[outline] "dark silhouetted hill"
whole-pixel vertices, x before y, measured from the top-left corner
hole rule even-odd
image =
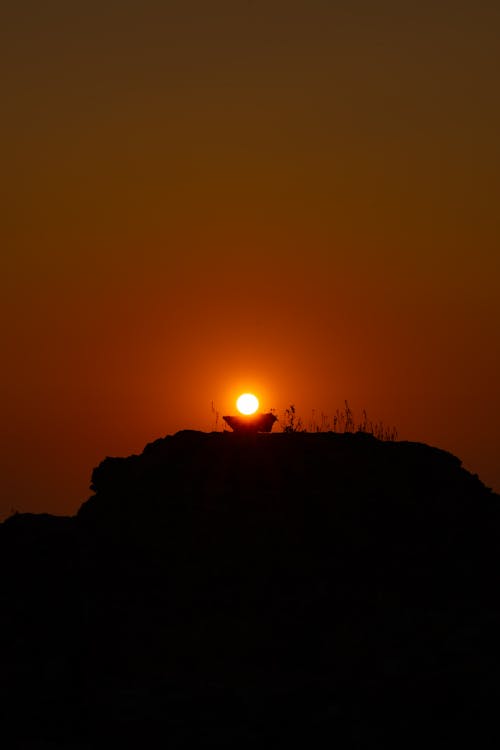
[[[500,500],[449,453],[417,443],[381,442],[366,434],[242,434],[185,432],[153,442],[138,456],[105,459],[92,473],[92,495],[73,518],[16,514],[0,526],[0,552],[2,559],[2,660],[0,678],[3,735],[31,747],[57,747],[152,746],[159,735],[168,747],[285,747],[293,743],[313,747],[371,747],[395,741],[403,748],[431,741],[446,748],[461,740],[495,746],[500,734],[497,724],[500,606]]]

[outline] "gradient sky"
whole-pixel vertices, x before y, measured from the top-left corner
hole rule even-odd
[[[213,400],[221,413],[234,413],[234,399],[243,389],[257,392],[264,408],[283,409],[293,401],[307,423],[313,409],[331,414],[347,397],[353,409],[398,426],[400,438],[427,442],[454,452],[489,485],[500,491],[500,97],[500,4],[492,1],[409,2],[309,0],[52,1],[22,0],[0,10],[2,169],[1,189],[2,471],[0,518],[14,510],[74,513],[89,493],[90,471],[105,456],[140,452],[146,442],[183,428],[211,429]]]

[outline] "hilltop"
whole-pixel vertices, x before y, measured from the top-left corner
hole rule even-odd
[[[497,735],[495,716],[500,662],[497,641],[500,618],[499,577],[500,499],[450,453],[418,443],[380,441],[366,434],[307,433],[248,435],[183,431],[148,444],[141,455],[106,459],[92,472],[92,495],[72,518],[16,514],[0,526],[4,612],[2,620],[4,649],[0,701],[7,710],[3,728],[33,743],[48,739],[63,747],[93,747],[114,740],[134,746],[159,732],[173,747],[284,745],[296,739],[317,745],[321,736],[345,746],[367,746],[394,736],[404,747],[430,734],[443,743],[474,736],[478,725]]]

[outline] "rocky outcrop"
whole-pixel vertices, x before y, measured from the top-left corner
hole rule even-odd
[[[445,744],[474,736],[480,726],[496,734],[496,687],[500,673],[497,635],[500,624],[499,499],[449,453],[419,443],[383,442],[364,434],[209,434],[185,431],[150,443],[139,456],[106,459],[92,472],[92,494],[74,519],[16,516],[0,526],[2,569],[8,572],[2,590],[4,651],[0,700],[7,710],[4,733],[9,725],[33,740],[92,743],[98,731],[133,745],[159,732],[172,747],[284,745],[297,740],[317,746],[321,737],[345,747],[372,746],[395,735],[403,746],[432,735]]]

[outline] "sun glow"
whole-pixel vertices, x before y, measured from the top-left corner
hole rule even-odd
[[[259,406],[259,402],[255,395],[249,393],[245,393],[240,395],[236,403],[237,408],[241,413],[245,415],[249,415],[255,413]]]

